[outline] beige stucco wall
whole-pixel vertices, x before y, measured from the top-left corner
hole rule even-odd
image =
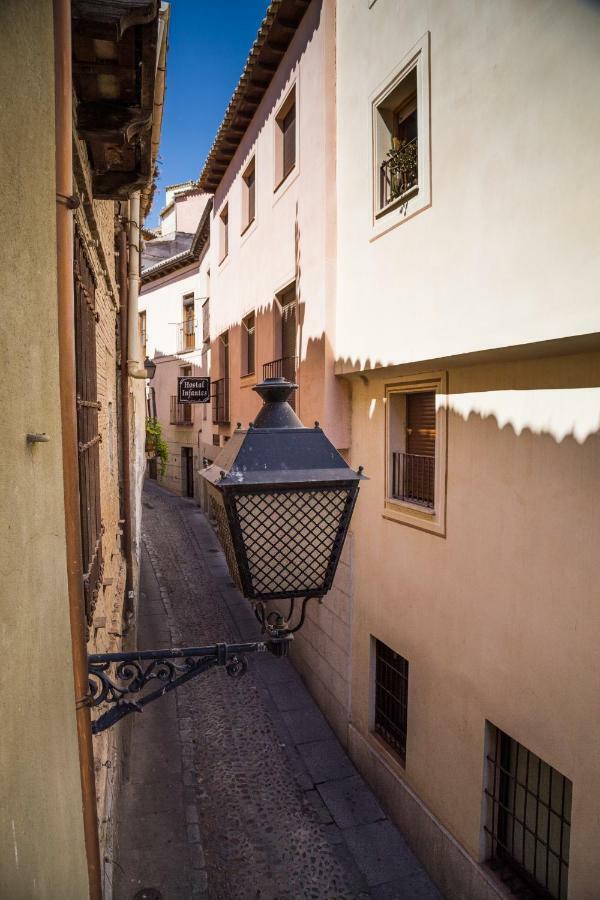
[[[82,803],[75,723],[73,681],[66,578],[59,396],[58,385],[54,157],[53,26],[51,3],[38,0],[8,0],[0,5],[0,93],[2,97],[3,127],[0,142],[0,217],[6,224],[0,280],[1,309],[0,352],[4,371],[2,397],[3,425],[0,436],[0,520],[3,528],[0,544],[0,628],[3,675],[0,693],[0,895],[9,898],[82,898],[87,896],[87,876],[82,825]],[[28,432],[46,432],[50,442],[28,447],[25,437]]]
[[[349,419],[343,402],[344,388],[331,377],[335,305],[335,4],[330,0],[313,0],[274,76],[215,194],[211,236],[211,340],[214,352],[220,333],[230,329],[230,417],[233,428],[238,420],[245,425],[255,417],[261,402],[251,387],[262,378],[262,365],[281,356],[275,295],[296,281],[299,362],[297,410],[306,424],[318,419],[338,448],[349,446]],[[276,183],[275,142],[275,118],[293,84],[296,89],[296,166],[279,188]],[[252,376],[241,376],[241,320],[253,310],[256,314],[256,373]],[[255,160],[256,221],[244,230],[242,176],[253,156]],[[219,216],[226,202],[229,210],[229,253],[222,261]],[[217,352],[213,353],[213,377],[220,377]],[[221,433],[227,435],[231,429],[223,427]]]
[[[423,3],[418,0],[344,0],[337,7],[337,93],[338,301],[336,357],[340,371],[443,357],[455,354],[600,331],[600,225],[598,216],[600,119],[594,114],[600,85],[600,11],[596,3],[549,0]],[[372,239],[371,98],[426,32],[430,33],[430,83],[431,207],[404,222],[398,210],[385,217],[389,224],[403,223]]]
[[[385,765],[416,794],[474,860],[480,859],[485,721],[491,721],[573,781],[573,799],[569,898],[584,900],[597,896],[600,873],[598,856],[600,792],[600,724],[596,710],[600,687],[597,549],[600,538],[600,510],[597,500],[600,483],[600,354],[593,354],[449,369],[448,375],[447,528],[446,538],[384,518],[385,384],[394,381],[393,369],[353,383],[353,464],[364,464],[370,480],[363,483],[354,521],[352,721],[355,729],[377,752],[369,757],[356,742],[356,757],[376,783]],[[371,635],[379,638],[409,661],[408,740],[405,771],[370,733],[372,709]],[[403,818],[402,801],[397,799],[397,816]]]

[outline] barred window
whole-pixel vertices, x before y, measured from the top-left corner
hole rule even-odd
[[[404,764],[406,758],[408,683],[408,671],[409,665],[407,660],[377,639],[375,645],[376,664],[375,671],[375,716],[374,729],[397,754]]]
[[[100,472],[98,411],[100,407],[97,394],[96,327],[97,318],[94,277],[86,255],[82,239],[76,228],[74,244],[74,281],[77,426],[78,440],[80,511],[85,612],[88,629],[91,625],[103,575],[101,503],[100,505]]]
[[[488,814],[485,826],[488,862],[515,895],[524,898],[551,898],[565,900],[567,891],[571,818],[572,782],[515,740],[491,724],[489,730],[489,748],[486,759],[487,777],[485,792],[488,802]]]

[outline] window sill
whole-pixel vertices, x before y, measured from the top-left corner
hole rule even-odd
[[[249,230],[256,221],[256,217],[252,219],[245,225],[240,234],[240,237],[244,236]]]
[[[391,521],[406,525],[435,534],[442,537],[446,537],[445,524],[435,509],[431,510],[416,504],[404,501],[397,501],[389,499],[385,501],[382,517]]]
[[[227,261],[229,257],[229,255],[227,252],[219,261],[218,266],[219,264],[219,267],[223,266]]]
[[[401,758],[375,731],[368,731],[367,739],[372,748],[380,757],[384,758],[387,764],[403,779],[406,777],[406,761]]]
[[[250,373],[242,374],[240,377],[240,388],[250,387],[257,383],[256,373],[251,371]]]
[[[418,195],[419,191],[419,186],[415,185],[393,200],[377,212],[375,216],[377,220],[393,211],[399,207],[408,204],[409,201]]]
[[[299,165],[297,159],[296,163],[286,176],[279,181],[275,186],[273,190],[273,205],[286,193],[289,188],[296,180],[299,174]]]

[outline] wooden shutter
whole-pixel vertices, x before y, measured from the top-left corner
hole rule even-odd
[[[99,446],[101,439],[98,423],[98,411],[100,407],[97,396],[96,327],[95,281],[80,236],[76,229],[74,247],[75,346],[76,356],[77,423],[78,437],[80,508],[85,611],[88,628],[92,625],[94,611],[103,576],[102,528],[100,498],[100,469]]]
[[[406,394],[406,453],[411,454],[435,457],[436,420],[435,391],[430,391]]]
[[[295,151],[296,147],[295,130],[295,103],[284,117],[281,124],[283,140],[283,177],[284,179],[295,165]]]

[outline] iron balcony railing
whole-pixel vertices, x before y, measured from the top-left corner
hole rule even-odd
[[[399,452],[392,452],[392,476],[391,495],[393,499],[407,501],[430,508],[434,507],[435,461],[435,457]]]
[[[170,424],[182,426],[191,426],[193,423],[193,408],[191,404],[178,403],[177,396],[171,396],[170,401]]]
[[[213,424],[227,424],[229,421],[229,378],[225,377],[212,382],[211,387],[212,415]]]
[[[194,319],[189,319],[177,325],[177,352],[183,352],[195,349],[195,341],[196,323]]]
[[[297,357],[293,356],[288,356],[267,363],[263,365],[263,379],[278,377],[282,377],[291,382],[295,381],[297,366]]]
[[[380,167],[380,201],[382,209],[414,188],[418,186],[418,139],[414,138],[397,149],[391,150]]]

